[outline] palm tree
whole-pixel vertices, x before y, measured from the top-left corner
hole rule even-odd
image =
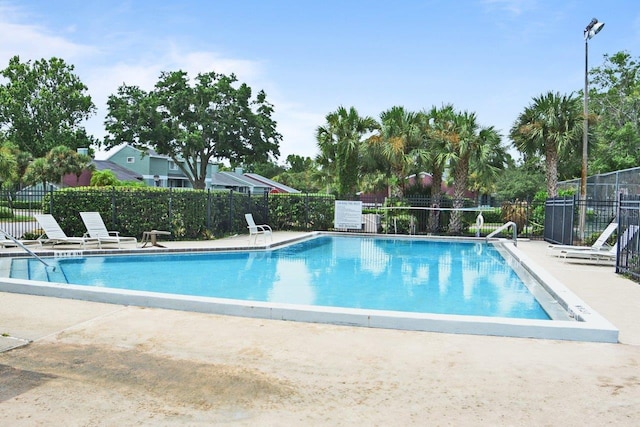
[[[455,121],[455,137],[450,139],[450,153],[449,158],[453,171],[454,186],[453,207],[459,209],[464,207],[464,198],[465,192],[468,188],[468,181],[472,159],[478,169],[489,168],[488,163],[491,157],[491,149],[500,143],[500,134],[492,127],[482,128],[478,125],[475,113],[464,112],[457,115]],[[462,231],[462,210],[453,210],[450,218],[449,233],[458,234]]]
[[[57,175],[59,178],[59,182],[62,183],[64,175],[69,174],[75,174],[78,179],[83,170],[88,167],[91,161],[90,157],[84,154],[80,154],[66,146],[57,146],[50,150],[45,157],[47,163],[53,175]]]
[[[418,163],[418,159],[423,155],[422,136],[419,117],[416,113],[406,111],[403,107],[395,106],[380,114],[381,127],[379,133],[369,139],[370,146],[382,157],[387,175],[391,179],[388,188],[388,195],[402,197],[406,177]]]
[[[449,147],[449,142],[454,134],[454,124],[455,112],[451,104],[438,108],[434,106],[428,111],[421,112],[418,117],[422,133],[422,142],[424,146],[424,156],[419,158],[420,163],[425,170],[430,171],[432,177],[431,194],[431,205],[438,207],[441,205],[442,193],[441,185],[448,161]],[[433,232],[438,231],[440,211],[434,210],[429,217],[429,229]]]
[[[335,112],[329,113],[326,117],[326,124],[317,128],[316,137],[321,152],[317,160],[323,167],[332,170],[335,174],[339,195],[346,196],[355,194],[361,169],[361,159],[365,153],[364,136],[380,127],[373,117],[361,117],[353,106],[348,110],[341,106]]]
[[[55,182],[60,176],[54,171],[52,169],[50,165],[43,156],[32,161],[27,168],[24,177],[24,181],[27,185],[31,185],[41,183],[45,189],[47,182]]]
[[[505,169],[513,161],[506,148],[502,143],[501,135],[492,127],[481,129],[479,136],[483,143],[479,155],[472,157],[470,165],[470,171],[468,188],[474,191],[485,194],[493,193],[497,190],[496,185],[496,181],[499,177],[501,171]]]
[[[549,92],[534,98],[532,103],[520,114],[510,131],[510,137],[515,147],[520,151],[526,154],[544,154],[546,166],[547,196],[552,197],[557,197],[558,160],[560,155],[579,143],[582,133],[582,122],[583,118],[581,110],[580,99],[572,95],[561,95],[557,93]]]

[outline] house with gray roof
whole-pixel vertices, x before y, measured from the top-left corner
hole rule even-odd
[[[151,186],[187,188],[191,187],[188,177],[182,172],[177,164],[168,156],[159,154],[150,148],[147,152],[128,145],[122,145],[109,152],[108,160],[130,171],[142,176],[142,180]]]
[[[220,173],[215,165],[211,177],[211,188],[218,190],[226,189],[249,194],[260,194],[277,192],[278,193],[299,193],[300,191],[264,177],[260,175],[251,173],[243,173],[243,168],[237,168],[232,172],[224,171]]]
[[[296,189],[280,183],[264,177],[260,175],[253,173],[245,173],[244,176],[248,177],[254,180],[262,183],[266,185],[271,187],[270,193],[300,193],[300,191]]]
[[[191,184],[188,178],[170,156],[161,155],[150,149],[145,152],[129,145],[123,145],[112,150],[109,154],[108,161],[129,171],[151,186],[165,187],[192,188]],[[297,190],[256,174],[244,174],[242,168],[237,168],[233,171],[220,171],[218,165],[210,163],[207,167],[207,176],[205,180],[206,188],[214,190],[225,190],[249,194],[262,194],[266,192],[299,193]]]

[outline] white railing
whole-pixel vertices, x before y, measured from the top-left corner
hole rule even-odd
[[[517,246],[517,226],[515,222],[511,221],[509,221],[487,235],[485,239],[487,241],[492,237],[501,232],[509,228],[510,227],[512,227],[513,235],[513,240],[514,246]]]
[[[26,247],[23,243],[16,239],[12,236],[6,233],[1,233],[3,234],[10,240],[14,242],[17,246],[21,248],[30,255],[38,260],[46,266],[52,268],[53,271],[55,271],[55,266],[52,266],[48,264],[42,259],[32,251]]]

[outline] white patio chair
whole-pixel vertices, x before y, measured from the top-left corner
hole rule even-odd
[[[257,244],[257,239],[259,235],[264,235],[265,244],[266,246],[266,239],[268,235],[272,241],[272,230],[270,226],[266,224],[256,225],[253,217],[251,213],[245,214],[245,215],[245,217],[247,222],[250,235],[249,240],[251,243],[251,238],[254,237],[254,244]]]
[[[607,226],[596,240],[591,246],[563,245],[557,245],[553,244],[548,246],[548,254],[555,256],[562,256],[561,251],[593,251],[595,250],[608,251],[612,248],[606,244],[607,241],[613,233],[618,229],[618,222],[612,222]]]
[[[128,242],[137,243],[137,239],[133,237],[120,236],[118,231],[108,231],[106,226],[99,212],[81,212],[80,214],[87,230],[88,236],[97,240],[99,247],[102,248],[102,243],[113,243],[117,244],[119,249],[122,242]]]
[[[562,250],[559,256],[563,257],[565,261],[569,262],[580,263],[615,264],[618,250],[618,243],[607,250]],[[630,225],[623,233],[619,240],[621,249],[624,249],[629,244],[640,229],[637,225]]]
[[[41,246],[45,244],[50,244],[53,246],[57,244],[80,244],[83,248],[89,243],[98,243],[97,239],[89,237],[71,237],[66,235],[54,217],[50,214],[35,214],[34,217],[45,233],[37,239]]]

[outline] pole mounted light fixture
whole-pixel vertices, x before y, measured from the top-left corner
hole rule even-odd
[[[588,141],[588,41],[601,31],[605,24],[594,17],[584,30],[585,50],[584,100],[583,119],[583,136],[582,159],[580,190],[580,196],[581,202],[579,224],[579,234],[580,240],[585,241],[586,211],[586,203],[587,199],[586,195],[587,185]]]
[[[585,40],[589,40],[599,32],[601,31],[605,24],[597,20],[597,18],[593,18],[590,23],[589,23],[585,29],[584,34]]]

